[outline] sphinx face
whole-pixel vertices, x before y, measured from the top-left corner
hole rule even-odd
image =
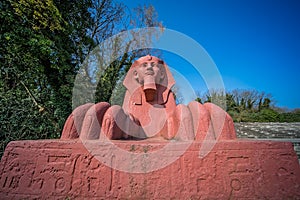
[[[164,77],[164,70],[161,69],[163,68],[162,64],[160,64],[154,61],[146,61],[137,66],[136,69],[134,71],[134,76],[138,83],[144,86],[148,84],[159,84],[162,80]]]
[[[156,89],[156,84],[159,84],[162,80],[164,78],[164,74],[163,69],[162,71],[163,66],[157,62],[153,61],[143,61],[134,71],[134,76],[136,80],[139,84],[143,86],[143,89],[145,93],[146,99],[148,101],[153,101],[155,97],[157,88]]]
[[[172,86],[176,83],[167,65],[162,60],[158,58],[153,56],[148,55],[143,57],[142,57],[135,61],[131,66],[122,84],[126,87],[128,96],[128,101],[130,101],[129,99],[135,99],[134,102],[137,105],[141,104],[141,94],[137,95],[134,92],[142,90],[146,97],[146,101],[154,103],[156,102],[161,105],[166,103]]]

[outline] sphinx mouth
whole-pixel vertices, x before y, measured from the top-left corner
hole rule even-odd
[[[154,72],[152,71],[147,71],[146,70],[145,75],[154,75]]]

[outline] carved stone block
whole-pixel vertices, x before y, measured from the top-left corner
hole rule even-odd
[[[194,141],[187,146],[185,142],[165,141],[151,141],[147,140],[126,142],[122,141],[102,142],[95,140],[90,140],[83,143],[79,140],[42,140],[38,141],[25,141],[11,142],[7,147],[0,165],[0,199],[46,199],[50,198],[59,199],[81,199],[85,198],[92,199],[242,199],[295,199],[300,198],[300,167],[291,143],[282,142],[262,142],[247,140],[218,141],[206,156],[202,157],[200,150],[203,143]],[[170,162],[166,160],[171,157],[177,158]],[[157,158],[156,153],[163,150],[161,154]],[[172,148],[164,148],[172,143]]]

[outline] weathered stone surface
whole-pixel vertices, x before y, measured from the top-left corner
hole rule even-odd
[[[153,163],[147,159],[151,152],[155,152],[167,145],[171,141],[151,141],[147,140],[126,142],[122,141],[102,142],[95,140],[87,141],[89,150],[78,140],[44,140],[40,141],[25,141],[11,142],[7,147],[0,166],[0,199],[60,199],[73,198],[102,199],[295,199],[300,198],[300,167],[291,143],[243,140],[221,141],[217,142],[210,152],[203,158],[199,158],[201,142],[193,142],[185,152],[172,163],[160,169],[146,173],[132,173],[136,167],[146,168]],[[145,162],[137,162],[133,159],[126,159],[121,162],[122,158],[115,151],[116,147],[131,153],[142,155]],[[185,148],[184,142],[172,142],[174,152],[164,152],[169,155]],[[120,164],[128,166],[128,172],[116,170]],[[106,158],[110,161],[105,163],[100,162],[95,155]],[[167,159],[161,155],[160,160]]]

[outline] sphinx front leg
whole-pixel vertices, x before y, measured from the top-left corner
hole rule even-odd
[[[104,136],[108,139],[119,139],[138,138],[145,138],[145,134],[138,120],[133,117],[133,116],[129,114],[127,115],[121,107],[117,105],[113,105],[115,106],[110,107],[105,114],[103,119],[102,126],[101,134],[106,135]]]
[[[223,110],[223,109],[216,105],[211,103],[206,103],[203,105],[210,114],[210,116],[215,135],[216,139],[225,140],[232,139],[236,139],[236,134],[233,121],[229,114]]]
[[[175,110],[172,115],[169,116],[167,120],[167,135],[163,135],[166,139],[170,139],[187,140],[194,140],[195,135],[194,134],[194,130],[193,126],[192,117],[190,110],[184,105],[182,104],[178,104],[180,105],[177,105]]]
[[[80,135],[83,122],[86,113],[90,107],[94,105],[93,103],[88,103],[78,107],[70,114],[65,123],[64,126],[61,137],[61,139],[75,139],[79,137]]]
[[[121,129],[126,118],[126,114],[125,116],[123,109],[119,106],[117,105],[113,105],[115,106],[110,107],[105,114],[102,123],[101,135],[100,137],[101,139],[104,135],[107,139],[120,139],[126,136],[122,130],[123,129]]]
[[[101,126],[105,112],[109,109],[110,105],[109,103],[105,102],[101,102],[96,104],[95,104],[89,108],[85,115],[82,126],[80,136],[80,138],[85,140],[88,139],[98,139],[101,131]]]
[[[216,138],[212,122],[210,113],[205,106],[195,101],[193,101],[188,104],[188,107],[191,113],[194,127],[195,140],[198,141],[211,140],[215,140]]]
[[[201,104],[195,101],[189,103],[188,107],[192,114],[195,134],[195,140],[199,141],[210,140],[236,139],[235,131],[232,119],[223,109],[218,106],[214,104],[210,103]]]

